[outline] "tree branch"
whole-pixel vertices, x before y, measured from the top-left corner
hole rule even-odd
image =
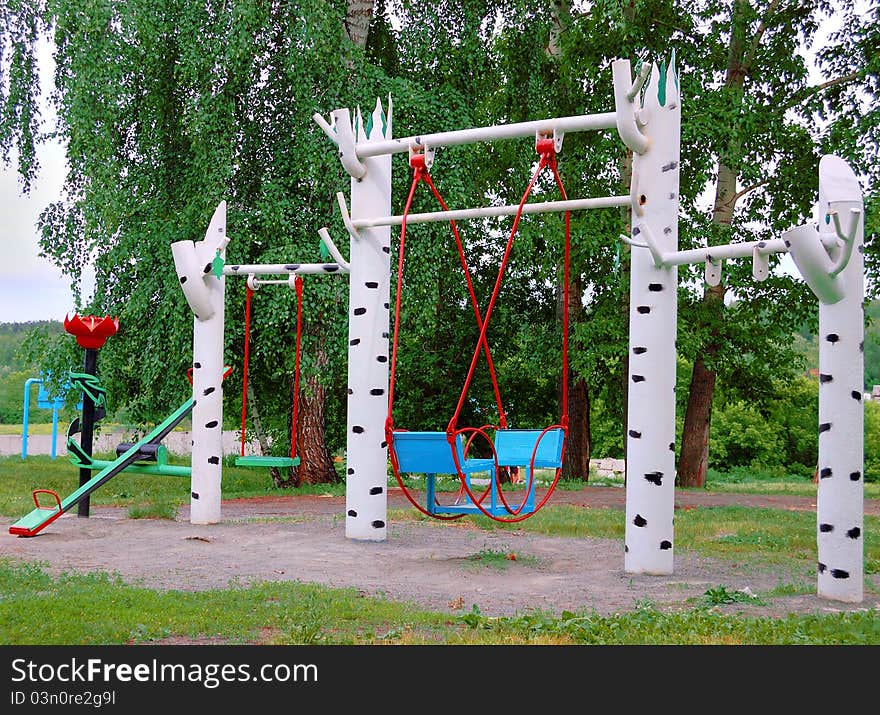
[[[769,184],[769,179],[768,179],[742,189],[733,195],[729,202],[733,207],[739,199],[746,194],[765,185]]]
[[[864,74],[864,70],[857,70],[822,83],[817,85],[802,88],[793,93],[792,97],[783,107],[784,110],[791,108],[810,97],[832,87],[852,82],[858,79]]]

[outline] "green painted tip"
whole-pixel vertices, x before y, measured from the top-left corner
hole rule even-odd
[[[213,260],[212,259],[211,267],[213,275],[219,279],[221,279],[223,274],[223,269],[225,265],[225,262],[220,253],[220,250],[218,250]]]
[[[365,137],[369,140],[371,133],[373,124],[372,121],[372,115],[368,114],[367,116],[365,130]]]
[[[323,241],[319,241],[319,250],[322,261],[327,261],[330,256],[329,251],[327,247]]]
[[[660,74],[658,90],[658,98],[660,106],[665,106],[666,100],[666,92],[667,70],[666,63],[661,63],[660,68]]]

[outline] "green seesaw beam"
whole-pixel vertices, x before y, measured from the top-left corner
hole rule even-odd
[[[91,479],[62,501],[52,492],[48,492],[55,496],[57,504],[51,507],[41,507],[37,501],[37,493],[47,493],[48,490],[36,490],[33,495],[37,507],[9,528],[9,533],[18,536],[33,537],[48,525],[115,476],[132,466],[137,460],[140,448],[147,444],[161,442],[192,410],[195,402],[190,398],[152,431],[103,469]]]

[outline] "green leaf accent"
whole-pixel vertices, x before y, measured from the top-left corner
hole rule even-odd
[[[213,275],[219,279],[222,278],[223,273],[223,269],[225,265],[225,261],[218,250],[211,264],[212,270]]]
[[[319,250],[322,261],[327,261],[330,257],[329,251],[327,247],[321,239],[319,242]]]

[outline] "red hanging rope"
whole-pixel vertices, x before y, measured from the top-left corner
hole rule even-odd
[[[296,348],[295,349],[295,369],[294,386],[293,409],[290,442],[290,457],[295,458],[296,454],[298,427],[298,420],[301,350],[302,319],[303,297],[303,278],[297,274],[294,284],[297,300]]]
[[[496,521],[508,523],[518,522],[528,518],[542,508],[554,491],[561,474],[561,468],[557,468],[554,479],[545,495],[532,511],[525,514],[521,514],[534,483],[534,463],[540,441],[547,432],[554,429],[563,429],[562,455],[564,459],[568,425],[568,310],[570,294],[570,212],[565,211],[564,275],[563,296],[564,302],[562,348],[562,388],[560,424],[544,428],[536,442],[530,461],[529,478],[522,503],[515,509],[511,509],[498,482],[498,493],[507,511],[512,514],[511,518],[495,516],[483,507],[481,501],[476,500],[461,468],[453,442],[463,433],[474,430],[457,428],[457,420],[468,391],[480,351],[480,343],[478,343],[458,405],[447,429],[447,434],[462,487],[478,509],[486,516]],[[512,245],[525,204],[541,172],[548,166],[551,170],[564,201],[567,196],[557,168],[554,144],[552,140],[542,140],[536,144],[541,159],[519,204],[501,263],[493,292],[484,317],[480,340],[485,339],[485,334],[500,288]],[[496,476],[499,469],[494,445],[490,442],[494,456]]]
[[[246,439],[245,435],[246,427],[246,414],[249,359],[249,343],[251,312],[251,300],[254,292],[248,284],[246,290],[245,321],[244,351],[243,362],[243,377],[242,400],[241,423],[241,437],[240,456],[245,456],[245,447]]]

